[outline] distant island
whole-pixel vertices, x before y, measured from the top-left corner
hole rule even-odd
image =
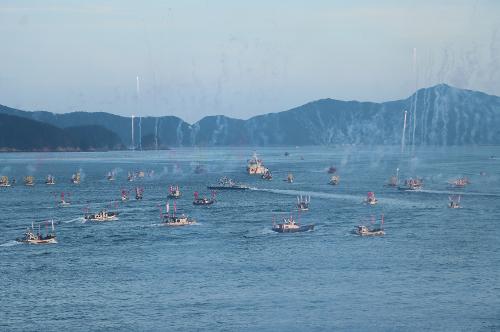
[[[290,110],[262,115],[243,120],[220,116],[207,116],[192,125],[175,116],[134,118],[134,145],[136,149],[160,149],[183,146],[278,146],[348,144],[399,144],[401,140],[404,111],[411,115],[416,110],[415,132],[408,131],[407,138],[419,145],[500,145],[500,97],[488,95],[480,92],[455,88],[445,84],[441,84],[432,87],[421,89],[406,99],[379,103],[325,99],[314,101]],[[0,105],[0,151],[99,151],[127,149],[132,146],[131,128],[132,124],[131,118],[103,112],[92,113],[78,112],[59,114],[42,111],[28,112]],[[409,116],[407,126],[412,127],[413,117]]]

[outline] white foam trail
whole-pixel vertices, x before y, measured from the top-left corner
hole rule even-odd
[[[250,188],[250,190],[255,190],[262,191],[279,194],[287,195],[296,196],[300,194],[307,195],[311,197],[322,198],[327,199],[348,200],[353,201],[357,203],[362,204],[366,196],[353,195],[345,194],[338,194],[319,192],[302,191],[290,190],[272,189],[268,189]],[[414,206],[429,207],[426,204],[404,199],[398,199],[383,197],[378,197],[380,206],[382,206],[386,204],[402,206]]]
[[[261,230],[260,233],[261,234],[276,234],[276,232],[269,228],[265,228]]]
[[[496,197],[500,197],[500,193],[490,193],[470,192],[449,191],[434,190],[430,190],[424,189],[423,190],[415,191],[416,192],[429,193],[433,194],[454,195],[462,195],[467,196],[465,195],[474,196],[485,196]]]
[[[84,222],[86,220],[82,217],[77,217],[79,218],[69,219],[71,220],[66,220],[60,221],[63,223],[71,223],[76,221],[80,221]]]
[[[287,190],[279,189],[268,189],[254,188],[250,188],[250,190],[264,191],[267,192],[279,194],[296,196],[302,194],[304,194],[313,197],[331,199],[346,199],[361,202],[364,197],[355,195],[343,194],[338,194],[319,192],[302,191],[286,189]]]
[[[10,241],[0,245],[0,247],[9,247],[14,246],[22,243],[19,242],[14,240],[12,240]]]

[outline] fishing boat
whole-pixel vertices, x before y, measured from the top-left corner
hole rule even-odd
[[[293,183],[294,181],[294,177],[292,173],[289,173],[287,177],[287,179],[283,180],[289,183]]]
[[[450,185],[454,188],[465,188],[466,186],[466,185],[470,184],[470,182],[467,177],[462,177],[460,178],[459,178],[449,182]]]
[[[313,230],[315,225],[313,224],[305,225],[301,225],[294,220],[292,216],[288,217],[290,218],[283,218],[283,223],[278,223],[277,225],[274,221],[273,223],[272,230],[279,233],[287,233],[304,232],[308,231]]]
[[[461,196],[459,195],[451,195],[453,196],[449,196],[449,201],[450,201],[448,205],[449,208],[458,209],[456,208],[461,208],[460,202],[461,200]]]
[[[213,190],[210,199],[205,197],[199,197],[198,191],[194,193],[194,198],[193,205],[212,205],[215,201],[215,193]]]
[[[55,177],[49,174],[50,175],[47,175],[45,182],[46,185],[55,185]]]
[[[110,181],[114,181],[116,177],[116,175],[114,171],[111,171],[107,173],[107,180]]]
[[[200,164],[198,164],[197,166],[196,164],[194,171],[192,171],[196,174],[205,174],[206,172],[206,170],[204,166]]]
[[[267,171],[263,174],[262,174],[261,178],[265,180],[272,180],[272,175],[270,171],[269,170],[265,170]]]
[[[334,185],[338,185],[340,180],[340,177],[337,175],[333,175],[330,179],[329,184]]]
[[[144,189],[139,187],[136,187],[135,190],[135,196],[136,200],[142,200],[143,198]]]
[[[145,176],[145,172],[143,171],[137,171],[136,173],[136,177],[139,178],[144,178]]]
[[[135,178],[133,173],[129,172],[128,173],[127,180],[130,182],[134,181],[134,177]]]
[[[213,190],[245,190],[249,189],[249,187],[243,184],[236,183],[235,181],[225,176],[221,178],[220,178],[217,184],[207,186],[208,189]]]
[[[379,202],[378,201],[375,196],[374,192],[369,192],[367,193],[367,197],[364,202],[364,203],[370,205],[375,205]]]
[[[328,174],[335,174],[337,170],[336,167],[332,166],[330,166],[327,171]]]
[[[371,228],[367,227],[369,226],[362,225],[360,225],[355,228],[354,233],[361,236],[381,236],[385,235],[385,231],[383,229],[375,227]]]
[[[247,161],[247,173],[251,175],[256,175],[254,174],[260,175],[265,174],[268,170],[263,164],[262,160],[258,158],[256,153],[254,151],[252,158]]]
[[[181,197],[182,195],[181,190],[180,192],[179,186],[170,186],[169,191],[168,198],[175,199],[177,199]]]
[[[384,220],[384,215],[382,215],[380,225],[376,226],[376,225],[369,227],[365,225],[358,225],[353,231],[354,234],[362,236],[381,236],[385,235],[385,232],[383,228]],[[372,224],[374,224],[374,220],[372,220]]]
[[[387,184],[386,185],[390,187],[398,187],[399,183],[399,168],[397,168],[396,171],[396,175],[392,175],[389,179]]]
[[[118,220],[118,212],[110,212],[105,209],[104,209],[94,214],[87,213],[84,215],[84,219],[88,221],[98,222],[102,222]]]
[[[6,176],[1,176],[0,179],[0,187],[10,187],[11,185],[10,181],[9,183],[9,178]]]
[[[399,186],[398,189],[408,191],[417,191],[422,189],[423,187],[423,180],[418,178],[412,179],[414,178],[408,178],[410,179],[406,179],[404,183],[404,186]]]
[[[297,207],[299,211],[307,211],[309,210],[310,200],[310,196],[306,196],[302,197],[302,194],[301,196],[297,196]]]
[[[28,176],[24,177],[24,182],[26,186],[34,186],[35,182],[35,180],[33,176]]]
[[[28,227],[25,233],[23,238],[17,238],[16,241],[19,242],[29,244],[37,244],[35,245],[44,244],[56,244],[57,240],[53,221],[51,221],[51,232],[47,232],[45,236],[42,235],[40,229],[40,224],[39,227],[38,232],[35,236],[34,225],[32,224],[31,228]]]
[[[65,193],[63,192],[61,192],[60,199],[59,203],[58,201],[58,206],[61,207],[66,207],[70,205],[70,201],[69,203],[65,198]]]
[[[162,224],[166,226],[176,227],[196,224],[195,220],[183,214],[180,216],[176,216],[176,203],[174,200],[174,211],[172,215],[170,215],[170,211],[169,204],[167,201],[166,208],[166,213],[164,216],[161,209],[160,211],[160,215],[162,219]]]
[[[76,172],[76,173],[72,175],[71,179],[71,183],[76,184],[80,184],[81,180],[80,172]]]
[[[387,186],[392,187],[397,187],[398,185],[398,178],[394,175],[390,177],[388,182],[387,185]]]
[[[122,189],[121,194],[121,200],[122,202],[130,200],[129,199],[129,191],[124,189]]]

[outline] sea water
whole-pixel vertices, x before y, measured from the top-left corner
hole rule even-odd
[[[14,187],[0,189],[0,331],[52,330],[86,331],[91,330],[297,330],[500,330],[500,160],[495,155],[499,147],[417,148],[414,156],[401,155],[398,147],[333,146],[329,147],[245,148],[181,148],[164,151],[122,151],[102,153],[9,153],[0,155],[0,173],[18,181]],[[166,205],[169,185],[179,185],[183,195],[176,203],[178,214],[185,213],[199,221],[197,225],[171,229],[160,224],[160,208]],[[247,191],[216,192],[216,204],[209,207],[192,206],[193,191],[208,196],[207,184],[214,183],[222,176],[227,176],[252,187]],[[20,244],[15,241],[33,221],[45,233],[47,220],[55,220],[58,244],[41,246]],[[384,186],[397,167],[401,178],[418,176],[424,178],[424,189],[418,192],[407,192]],[[280,221],[291,214],[303,224],[315,223],[314,232],[279,234],[271,231],[273,220]],[[273,173],[273,181],[267,181],[245,174],[246,162],[255,149]],[[378,223],[384,214],[385,237],[365,238],[350,233],[356,225]],[[121,213],[118,221],[103,223],[84,222],[85,211],[96,212],[104,208]],[[301,194],[311,196],[310,211],[298,214],[295,210],[296,197]],[[464,189],[451,189],[447,182],[466,175],[472,183]],[[449,195],[461,194],[462,209],[447,209]],[[336,166],[340,185],[329,185],[328,166]],[[375,207],[362,204],[368,191],[374,191],[379,201]],[[146,171],[145,178],[128,183],[127,172]],[[22,176],[35,175],[36,186],[23,186]],[[72,204],[60,209],[57,204],[62,191]],[[144,188],[144,199],[136,202],[133,192],[135,187]],[[70,176],[81,171],[82,182],[78,185],[70,184]],[[56,176],[56,186],[44,185],[47,173]],[[120,202],[121,189],[132,191],[128,202]],[[106,173],[116,170],[117,181],[107,181]],[[197,175],[193,171],[197,165],[203,165],[207,173]],[[292,184],[284,181],[290,172],[296,180]]]

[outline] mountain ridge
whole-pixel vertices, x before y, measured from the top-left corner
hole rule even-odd
[[[161,142],[162,146],[186,146],[295,145],[356,144],[399,144],[402,133],[404,110],[408,112],[407,134],[406,141],[410,144],[414,138],[414,144],[443,145],[484,144],[500,144],[500,97],[473,90],[461,89],[445,84],[440,84],[433,86],[419,89],[408,98],[383,102],[360,101],[352,100],[346,101],[329,98],[318,99],[287,110],[254,116],[246,120],[220,115],[205,116],[192,125],[175,116],[169,115],[157,117],[148,116],[134,119],[134,140],[136,148],[140,148],[142,138],[147,138],[148,146]],[[100,125],[116,133],[124,145],[131,146],[131,118],[104,112],[74,112],[58,114],[45,111],[27,112],[0,105],[0,111],[41,121],[63,128],[78,124],[89,125]],[[412,130],[416,118],[414,135]]]

